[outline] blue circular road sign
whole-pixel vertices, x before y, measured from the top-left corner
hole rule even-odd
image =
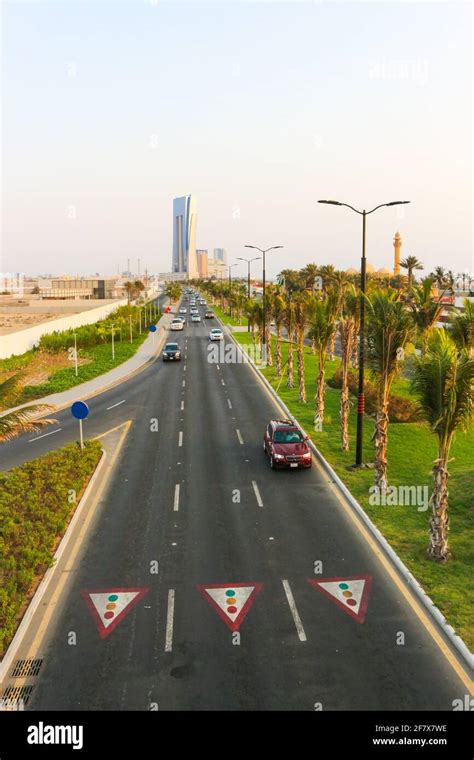
[[[71,409],[71,413],[73,417],[79,420],[85,419],[89,413],[89,407],[85,402],[81,401],[77,401],[72,404]]]
[[[149,328],[150,332],[156,332],[156,325],[151,324]]]

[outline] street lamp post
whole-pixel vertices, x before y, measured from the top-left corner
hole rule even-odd
[[[362,244],[361,267],[361,286],[360,309],[359,344],[359,363],[358,386],[357,413],[356,448],[356,458],[354,467],[362,467],[363,439],[363,421],[365,410],[364,379],[364,370],[365,352],[364,347],[365,325],[365,303],[366,281],[366,258],[365,254],[366,236],[366,216],[374,212],[380,208],[410,203],[410,201],[395,201],[378,205],[369,211],[363,210],[361,211],[348,204],[333,200],[318,200],[318,203],[340,206],[345,206],[362,216]]]
[[[262,257],[256,257],[249,259],[241,257],[237,257],[239,261],[240,260],[247,262],[248,268],[248,276],[247,280],[248,288],[248,299],[250,299],[250,266],[251,262],[258,260]],[[250,332],[250,319],[248,319],[248,332]]]
[[[264,363],[266,360],[266,283],[265,260],[265,254],[271,250],[282,248],[284,247],[280,245],[270,247],[266,249],[262,249],[256,246],[250,245],[246,245],[243,247],[254,249],[259,251],[262,253],[263,263],[262,277],[263,299],[263,324],[262,347],[262,358]]]

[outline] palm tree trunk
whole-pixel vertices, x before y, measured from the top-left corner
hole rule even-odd
[[[329,355],[329,359],[332,361],[334,360],[335,346],[336,335],[336,331],[334,331],[330,339],[329,344],[328,351]]]
[[[266,323],[265,337],[266,347],[266,365],[272,367],[273,365],[273,355],[272,348],[271,335],[270,326]]]
[[[389,395],[388,389],[384,387],[380,395],[381,401],[377,411],[374,436],[375,454],[375,485],[381,494],[387,490],[387,455],[388,433],[389,415],[388,417]]]
[[[300,403],[306,403],[307,401],[306,395],[305,380],[304,349],[303,348],[303,335],[298,336],[297,351],[297,364],[299,387],[299,399]]]
[[[353,342],[351,363],[353,369],[356,369],[358,367],[359,349],[359,337],[357,336]]]
[[[354,341],[354,323],[349,318],[340,322],[339,326],[342,358],[342,377],[340,403],[340,424],[341,446],[343,451],[349,450],[349,444],[348,425],[350,405],[350,399],[348,383],[348,375],[349,363]]]
[[[287,387],[292,388],[294,387],[294,368],[293,351],[293,347],[291,331],[289,331],[288,353],[287,358]]]
[[[279,322],[277,325],[277,334],[275,356],[276,370],[276,374],[279,379],[282,373],[282,360],[281,337],[281,325]]]
[[[430,543],[428,551],[429,557],[438,562],[445,562],[449,559],[450,553],[448,547],[449,515],[448,514],[448,481],[449,475],[447,467],[447,460],[448,456],[447,452],[440,451],[439,458],[435,460],[432,472],[434,481],[433,493],[430,501],[431,507],[430,530]]]
[[[315,424],[322,424],[324,420],[324,414],[325,400],[324,396],[325,384],[325,348],[319,350],[319,370],[317,378],[316,406],[315,415]]]

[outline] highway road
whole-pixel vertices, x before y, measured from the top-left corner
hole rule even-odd
[[[267,420],[280,416],[270,396],[247,364],[212,364],[208,360],[208,322],[169,335],[183,346],[181,363],[154,363],[131,380],[91,400],[86,435],[94,435],[129,419],[132,423],[96,519],[34,656],[43,659],[27,710],[451,710],[453,701],[467,694],[466,683],[453,666],[455,656],[443,653],[394,578],[335,494],[327,477],[316,466],[306,471],[271,471],[261,445]],[[61,431],[30,444],[21,439],[4,448],[7,462],[35,455],[78,436],[68,411],[59,413]],[[347,600],[354,599],[355,617]]]

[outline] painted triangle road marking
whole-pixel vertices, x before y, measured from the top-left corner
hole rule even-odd
[[[311,579],[307,580],[312,586],[334,602],[349,615],[355,619],[359,624],[364,622],[368,602],[368,598],[372,582],[372,577],[368,575],[339,577],[320,579],[321,580]]]
[[[237,583],[229,584],[208,584],[199,585],[198,589],[202,595],[210,604],[215,610],[219,616],[233,632],[238,631],[263,585],[262,583]]]
[[[110,634],[138,601],[148,592],[149,588],[110,588],[108,589],[82,590],[81,594],[89,608],[98,628],[100,636],[104,638]]]

